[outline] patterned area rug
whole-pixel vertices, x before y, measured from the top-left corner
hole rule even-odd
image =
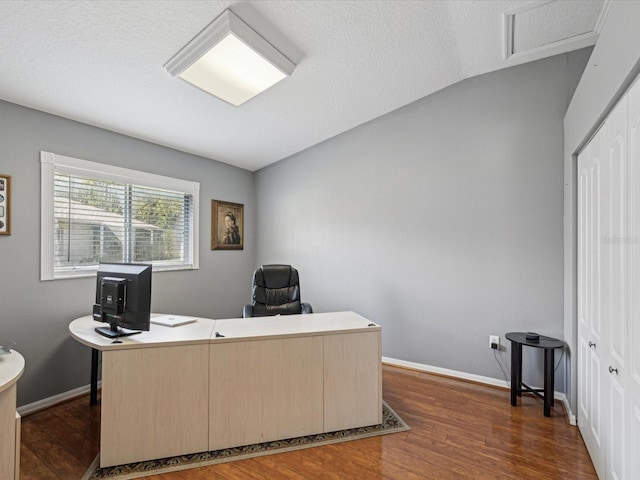
[[[99,455],[81,480],[97,480],[101,479],[122,480],[141,478],[147,476],[171,472],[277,453],[360,439],[368,437],[404,431],[411,429],[383,400],[382,416],[384,421],[378,425],[294,438],[245,446],[166,458],[103,468],[99,468]]]

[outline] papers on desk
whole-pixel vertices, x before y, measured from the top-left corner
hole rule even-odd
[[[183,325],[191,323],[196,322],[196,318],[192,317],[175,315],[163,315],[151,318],[151,323],[161,325],[172,327]]]

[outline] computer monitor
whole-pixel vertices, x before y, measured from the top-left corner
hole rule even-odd
[[[109,323],[109,327],[96,327],[96,332],[110,338],[116,338],[150,330],[151,290],[152,266],[148,264],[118,263],[99,263],[96,282],[96,296],[93,311],[93,318],[98,321]]]

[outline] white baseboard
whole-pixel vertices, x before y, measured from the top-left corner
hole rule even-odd
[[[560,400],[562,401],[569,424],[573,426],[577,426],[577,420],[575,415],[573,414],[568,400],[564,394],[561,394],[561,398]]]
[[[429,373],[433,373],[459,379],[466,380],[507,389],[510,389],[510,385],[506,381],[498,379],[443,368],[396,359],[382,356],[382,362],[391,365],[409,368]],[[576,426],[576,416],[572,414],[570,406],[565,394],[561,392],[554,391],[554,400],[562,401],[569,424]]]
[[[90,385],[86,385],[60,394],[59,394],[25,405],[21,406],[17,408],[18,413],[23,417],[36,412],[53,406],[68,400],[72,399],[90,392]],[[98,383],[98,388],[101,388],[101,380]]]
[[[447,376],[476,382],[500,387],[508,389],[509,385],[506,381],[497,379],[448,369],[427,365],[386,357],[383,356],[381,362],[397,366],[405,367],[430,373],[434,373]]]

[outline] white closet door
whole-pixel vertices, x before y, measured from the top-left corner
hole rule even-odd
[[[602,175],[604,144],[604,129],[601,129],[578,158],[578,377],[578,425],[599,477],[604,478],[605,466],[604,415],[602,383],[603,377],[603,360],[600,352],[606,352],[602,321],[602,291],[601,286],[603,234],[601,217],[603,205],[602,193],[607,177],[603,180]]]
[[[622,480],[626,478],[626,428],[625,415],[626,391],[625,372],[627,356],[627,317],[629,312],[628,277],[630,270],[628,263],[628,210],[627,102],[624,98],[614,109],[605,124],[605,145],[604,170],[608,172],[608,179],[605,189],[606,200],[603,204],[603,213],[602,220],[605,233],[603,253],[603,290],[602,303],[603,319],[607,333],[606,354],[607,361],[604,365],[610,377],[603,383],[607,386],[607,426],[606,479]]]
[[[636,82],[628,95],[628,147],[629,169],[629,262],[631,266],[630,283],[630,305],[628,329],[627,335],[628,343],[626,377],[628,398],[626,415],[628,419],[627,434],[627,478],[640,478],[640,302],[640,82]]]
[[[600,130],[578,158],[578,416],[578,424],[599,478],[617,480],[640,480],[640,80],[612,111]]]

